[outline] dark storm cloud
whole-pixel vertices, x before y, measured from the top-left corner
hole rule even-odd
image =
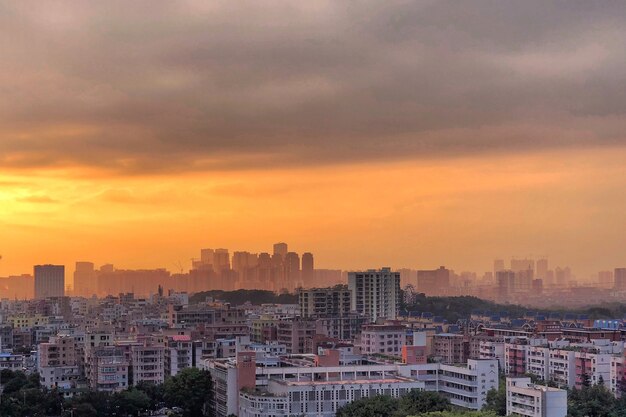
[[[278,166],[407,157],[423,158],[484,152],[503,152],[550,147],[626,145],[623,133],[626,126],[626,7],[620,2],[542,2],[347,1],[101,2],[0,2],[0,166],[18,168],[80,165],[132,173]]]

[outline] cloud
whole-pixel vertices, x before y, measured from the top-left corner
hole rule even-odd
[[[20,202],[27,203],[42,204],[46,204],[57,203],[57,200],[45,195],[32,195],[27,197],[19,198],[18,201]]]
[[[461,5],[445,1],[334,2],[322,1],[215,2],[185,1],[94,2],[36,4],[17,2],[0,4],[0,39],[4,61],[0,69],[0,166],[10,169],[80,166],[129,174],[283,167],[400,158],[423,158],[552,148],[625,145],[626,111],[626,13],[620,4],[574,1],[566,3],[477,1]]]

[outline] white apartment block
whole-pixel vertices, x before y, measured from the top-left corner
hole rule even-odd
[[[453,405],[479,411],[485,403],[487,391],[498,388],[498,360],[468,360],[467,365],[461,366],[438,364],[369,363],[326,366],[312,366],[314,355],[294,355],[283,358],[262,358],[257,353],[254,374],[244,374],[235,358],[201,361],[201,367],[211,372],[215,386],[215,407],[218,416],[224,417],[230,415],[265,417],[296,414],[308,417],[334,417],[337,408],[349,401],[382,393],[398,397],[412,388],[438,392],[447,397]],[[308,401],[316,405],[303,405]]]
[[[565,417],[567,414],[567,390],[532,384],[530,378],[523,377],[521,378],[507,378],[506,383],[506,415],[516,415],[528,417]]]
[[[351,310],[363,314],[373,322],[380,318],[394,319],[399,315],[400,295],[400,272],[392,272],[390,268],[383,268],[380,270],[370,270],[358,272],[348,272],[348,287],[351,293]]]
[[[504,340],[479,340],[479,359],[496,359],[498,362],[499,368],[503,370],[505,365]]]
[[[136,345],[131,347],[131,361],[133,373],[133,385],[137,385],[141,382],[148,382],[156,384],[160,384],[164,382],[165,376],[165,347],[161,345]]]
[[[239,398],[239,417],[301,416],[334,417],[338,409],[345,405],[358,399],[380,395],[385,395],[397,398],[415,389],[423,390],[423,383],[410,378],[396,377],[390,377],[385,379],[341,381],[295,381],[273,380],[269,382],[266,390],[260,391],[242,389]]]
[[[576,377],[575,352],[561,349],[553,349],[549,351],[549,371],[548,379],[554,381],[559,387],[572,387],[575,385]]]
[[[169,338],[168,337],[166,355],[166,376],[176,376],[181,370],[192,366],[192,358],[193,360],[192,352],[193,348],[191,340],[189,336],[182,335],[178,336],[173,336]]]
[[[406,327],[399,325],[367,325],[362,327],[360,342],[361,353],[369,355],[377,354],[401,357],[402,348],[406,343]]]
[[[550,349],[545,346],[527,346],[526,351],[526,373],[534,375],[545,381],[550,380],[551,371],[550,368]]]

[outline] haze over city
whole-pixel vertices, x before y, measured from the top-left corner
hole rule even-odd
[[[626,417],[626,5],[623,1],[385,0],[131,0],[0,1],[0,417]]]
[[[34,263],[72,264],[85,259],[132,268],[171,267],[202,247],[244,248],[257,253],[278,239],[314,253],[322,267],[348,269],[380,266],[427,268],[448,265],[457,270],[488,271],[494,258],[550,256],[557,264],[570,265],[581,279],[624,262],[623,239],[626,217],[625,119],[624,16],[618,3],[571,2],[566,9],[541,2],[458,4],[443,2],[358,2],[273,2],[241,6],[228,2],[51,2],[31,7],[26,1],[1,4],[0,33],[2,52],[0,110],[0,276],[30,272]]]

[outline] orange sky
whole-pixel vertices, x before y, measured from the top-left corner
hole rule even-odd
[[[488,270],[494,257],[549,255],[553,265],[571,265],[581,278],[602,268],[611,268],[623,264],[623,233],[626,222],[626,169],[624,148],[533,153],[512,157],[492,156],[425,161],[406,160],[364,164],[332,165],[316,168],[237,171],[155,176],[112,176],[78,169],[4,174],[0,177],[0,230],[3,257],[0,274],[29,272],[33,263],[53,262],[70,265],[77,260],[92,260],[99,264],[110,262],[123,267],[165,267],[174,271],[179,260],[186,266],[202,247],[226,247],[231,250],[269,251],[273,242],[284,240],[296,251],[314,251],[318,267],[361,268],[382,266],[431,268],[443,264],[459,270]]]
[[[334,268],[401,267],[431,268],[444,264],[458,270],[488,271],[495,257],[549,256],[552,266],[570,265],[583,280],[599,270],[625,266],[626,160],[626,14],[620,2],[467,2],[379,0],[352,2],[269,0],[261,2],[204,1],[98,0],[39,2],[24,0],[0,4],[0,276],[31,271],[34,263],[52,262],[71,265],[77,260],[114,263],[120,267],[174,267],[179,261],[186,266],[202,247],[226,247],[232,250],[269,251],[273,242],[288,241],[295,252],[314,251],[318,266]]]

